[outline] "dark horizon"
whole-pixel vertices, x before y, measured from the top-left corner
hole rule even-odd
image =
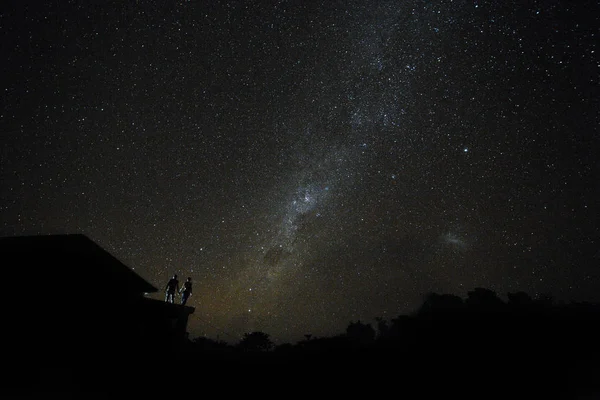
[[[377,326],[379,321],[390,323],[400,318],[418,316],[427,300],[433,296],[460,298],[463,302],[467,300],[470,292],[474,292],[478,290],[490,290],[485,288],[473,288],[466,291],[464,296],[453,293],[441,293],[431,292],[423,294],[421,303],[413,309],[384,316],[375,316],[369,319],[348,320],[338,331],[315,333],[312,329],[305,332],[289,332],[287,340],[274,336],[267,330],[259,329],[243,331],[238,334],[217,329],[210,329],[216,327],[204,327],[205,331],[200,333],[188,330],[189,340],[205,339],[235,347],[242,341],[246,335],[258,332],[267,334],[275,346],[288,345],[297,345],[301,342],[306,341],[307,335],[313,340],[333,338],[346,335],[346,328],[355,322],[373,327],[374,331],[378,334]],[[536,297],[524,292],[509,292],[504,294],[492,292],[505,305],[509,305],[511,296],[525,296],[534,303],[545,304],[552,307],[589,306],[600,307],[600,302],[588,299],[561,299],[556,297],[551,293],[538,293]],[[161,300],[158,294],[150,297]],[[204,332],[216,332],[216,334],[210,334]],[[201,321],[200,317],[196,319]]]
[[[600,352],[600,304],[581,303],[559,304],[547,298],[535,300],[525,293],[513,293],[505,303],[490,289],[477,288],[464,299],[450,294],[431,294],[415,314],[401,316],[374,326],[358,321],[350,322],[343,334],[327,337],[307,337],[295,344],[275,344],[266,332],[251,332],[235,345],[209,339],[191,338],[165,346],[170,339],[159,332],[145,332],[150,336],[130,340],[136,328],[122,323],[132,316],[125,313],[119,323],[109,323],[102,332],[72,330],[77,324],[57,324],[54,333],[43,340],[19,340],[16,335],[7,354],[9,364],[7,393],[18,393],[22,396],[57,393],[101,396],[130,395],[153,398],[173,392],[174,382],[179,383],[177,395],[194,395],[207,389],[247,395],[253,390],[265,397],[286,393],[341,396],[348,394],[389,395],[392,386],[398,394],[426,397],[459,395],[463,398],[525,398],[529,396],[553,399],[592,399],[600,393],[598,356]],[[67,316],[74,323],[76,319],[94,320],[94,315]],[[76,338],[72,343],[60,336]],[[50,315],[59,310],[51,308]]]

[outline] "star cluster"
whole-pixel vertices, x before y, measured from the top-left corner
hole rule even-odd
[[[559,299],[598,300],[600,231],[597,224],[600,181],[598,123],[598,2],[540,1],[337,1],[305,2],[284,0],[275,2],[202,1],[156,2],[65,2],[36,5],[10,1],[0,13],[0,30],[2,34],[0,208],[2,235],[84,233],[160,289],[174,272],[195,281],[189,332],[235,342],[245,332],[262,330],[278,341],[295,341],[309,333],[320,336],[342,333],[351,320],[373,321],[375,317],[392,318],[417,308],[426,292],[465,294],[474,287],[487,287],[503,295],[507,292],[551,293]]]

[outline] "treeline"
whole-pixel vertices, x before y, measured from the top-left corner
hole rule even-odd
[[[285,398],[289,397],[332,398],[355,396],[410,398],[510,398],[577,399],[600,398],[600,305],[588,303],[558,303],[547,297],[532,298],[527,293],[510,293],[505,301],[489,290],[480,288],[469,292],[466,298],[445,294],[430,294],[413,313],[386,320],[379,318],[373,324],[351,320],[343,333],[328,337],[315,337],[307,333],[304,339],[294,344],[275,345],[266,332],[249,332],[236,344],[200,337],[186,341],[182,347],[167,351],[159,345],[145,344],[143,353],[124,352],[98,361],[95,357],[86,358],[85,354],[100,343],[90,342],[81,347],[82,357],[77,365],[67,365],[59,360],[46,360],[32,368],[38,376],[29,371],[14,388],[31,387],[33,381],[38,388],[75,392],[89,399],[92,392],[105,397],[160,398],[172,396],[199,397],[205,395]],[[30,369],[24,352],[23,364]]]
[[[336,381],[332,375],[342,375],[346,381],[361,387],[383,382],[401,382],[405,387],[451,391],[449,385],[463,384],[467,387],[494,387],[488,398],[494,393],[508,394],[512,390],[548,396],[590,390],[600,383],[600,305],[588,303],[558,303],[548,296],[534,298],[523,292],[508,294],[506,302],[491,290],[479,288],[469,292],[466,298],[448,294],[429,294],[416,312],[387,320],[378,318],[375,325],[358,321],[351,321],[344,332],[331,337],[313,337],[308,334],[298,343],[275,346],[266,332],[249,332],[235,345],[206,338],[194,338],[186,346],[185,358],[193,365],[199,361],[209,376],[212,367],[222,370],[236,371],[258,379],[265,373],[282,381],[307,374],[315,382],[330,384]]]
[[[423,351],[435,348],[448,350],[458,344],[464,346],[461,350],[485,343],[486,347],[499,346],[509,343],[513,346],[535,348],[554,338],[553,349],[568,345],[567,339],[575,335],[578,343],[587,342],[600,328],[600,305],[595,303],[555,302],[551,296],[545,295],[533,298],[525,292],[507,293],[508,300],[503,302],[493,290],[476,288],[464,299],[456,295],[431,293],[415,312],[388,320],[376,318],[376,325],[351,320],[344,333],[330,337],[314,337],[310,334],[305,334],[305,339],[295,344],[288,343],[276,346],[267,332],[247,332],[238,344],[233,344],[204,337],[193,338],[188,344],[185,351],[198,352],[216,352],[245,354],[260,352],[283,353],[298,351],[364,350],[381,348],[408,351],[424,346]],[[495,338],[498,342],[489,342]]]

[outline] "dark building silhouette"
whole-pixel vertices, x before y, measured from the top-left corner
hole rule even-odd
[[[4,299],[2,312],[5,362],[12,366],[16,377],[29,376],[32,372],[54,370],[58,367],[66,367],[71,371],[88,370],[88,374],[96,374],[98,366],[123,369],[142,364],[147,360],[156,362],[177,352],[186,340],[187,321],[194,308],[148,298],[145,294],[156,292],[156,288],[87,237],[79,234],[62,235],[5,237],[0,239]]]

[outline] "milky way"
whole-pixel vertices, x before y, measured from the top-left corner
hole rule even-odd
[[[1,235],[85,233],[161,290],[172,273],[193,277],[195,292],[189,304],[196,309],[189,322],[190,334],[236,342],[245,331],[264,330],[278,342],[342,333],[350,321],[373,322],[376,316],[389,319],[416,309],[428,291],[464,295],[474,287],[489,287],[503,297],[507,292],[550,293],[560,300],[598,300],[600,234],[597,222],[600,174],[598,160],[598,2],[413,1],[239,2],[180,2],[169,5],[151,1],[139,3],[45,4],[32,7],[13,1],[0,12],[3,40],[0,190]]]

